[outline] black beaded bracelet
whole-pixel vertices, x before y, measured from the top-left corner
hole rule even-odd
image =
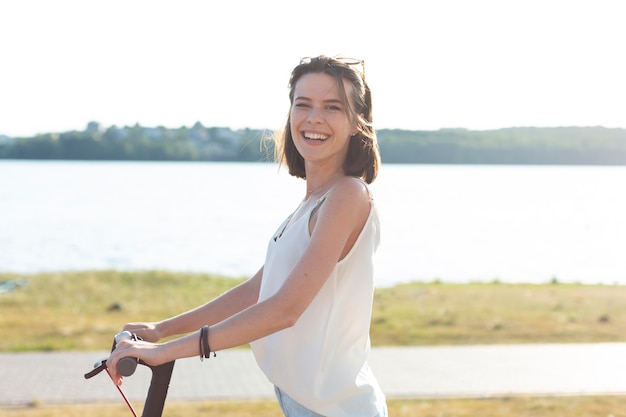
[[[200,335],[201,353],[201,358],[210,358],[211,353],[213,353],[213,357],[217,357],[215,352],[211,352],[208,340],[209,328],[208,324],[202,327]]]

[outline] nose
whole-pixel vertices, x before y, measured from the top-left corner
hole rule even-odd
[[[307,116],[307,121],[313,124],[318,124],[322,122],[323,121],[323,117],[321,113],[320,109],[316,108],[315,106],[311,107],[309,112]]]

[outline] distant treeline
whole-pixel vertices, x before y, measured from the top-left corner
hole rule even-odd
[[[522,127],[480,131],[475,131],[464,129],[443,129],[436,131],[412,131],[390,130],[379,131],[379,139],[383,160],[396,163],[438,163],[461,164],[578,164],[601,165],[626,165],[626,129],[611,129],[600,127],[566,127],[544,128]]]
[[[528,127],[480,131],[461,129],[443,129],[435,131],[377,130],[383,163],[462,164],[559,164],[626,165],[626,129],[612,129],[600,127],[571,127],[537,128]],[[267,161],[272,159],[273,151],[272,141],[265,138],[272,132],[250,129],[235,130],[221,127],[205,127],[200,122],[191,127],[170,128],[133,126],[103,128],[98,122],[90,122],[84,131],[73,131],[38,135],[34,137],[18,138],[0,137],[0,159],[121,160],[196,161]]]
[[[0,158],[23,159],[106,160],[204,161],[261,161],[271,157],[273,150],[261,151],[262,136],[266,133],[261,130],[242,129],[234,131],[228,128],[214,127],[205,127],[199,123],[190,128],[184,127],[176,128],[131,126],[121,127],[112,126],[104,129],[96,122],[90,122],[85,130],[43,134],[34,137],[18,138],[6,138],[0,141]]]

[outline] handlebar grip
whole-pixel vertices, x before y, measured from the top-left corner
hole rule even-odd
[[[135,372],[138,362],[137,358],[128,357],[124,357],[118,361],[117,366],[117,372],[121,375],[125,377],[131,376]]]
[[[117,365],[117,372],[121,375],[125,377],[133,375],[136,369],[138,362],[136,358],[129,357],[125,357],[120,359]],[[123,331],[115,335],[112,350],[114,350],[117,344],[122,340],[128,339],[129,340],[141,340],[140,338],[128,331]]]

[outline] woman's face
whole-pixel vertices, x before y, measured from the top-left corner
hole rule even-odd
[[[297,82],[294,88],[293,102],[290,110],[291,134],[296,148],[307,163],[334,162],[342,165],[347,153],[350,136],[357,131],[354,121],[348,115],[349,110],[344,106],[335,80],[332,76],[322,73],[309,73],[302,76]],[[349,100],[351,100],[352,85],[344,79],[344,87]]]

